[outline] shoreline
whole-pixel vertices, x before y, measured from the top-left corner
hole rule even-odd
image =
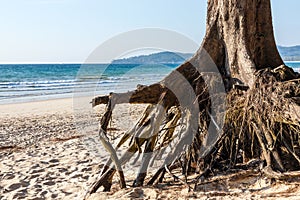
[[[1,90],[2,99],[0,99],[0,105],[10,105],[8,104],[16,105],[22,103],[39,102],[73,98],[77,98],[80,96],[85,97],[90,96],[92,100],[94,95],[96,87],[98,93],[99,91],[105,95],[110,93],[111,91],[120,92],[124,92],[128,90],[128,88],[135,89],[137,85],[143,83],[147,85],[151,84],[144,80],[140,79],[134,81],[134,85],[125,85],[130,82],[122,82],[122,80],[118,80],[121,82],[110,82],[106,83],[103,79],[103,84],[91,89],[88,82],[83,86],[88,88],[84,91],[79,88],[75,89],[79,84],[72,85],[72,84],[64,86],[64,82],[61,84],[59,84],[61,80],[55,80],[49,79],[50,83],[39,85],[40,83],[36,86],[35,84],[30,82],[29,86],[25,85],[23,89],[22,84],[11,82],[16,85],[10,86],[10,82],[0,85],[2,89]],[[296,72],[300,73],[300,64],[298,69],[297,67],[300,61],[284,61],[285,65],[290,65]],[[26,94],[26,87],[30,87],[30,92]],[[116,77],[120,78],[119,75],[112,75],[112,77]],[[160,80],[161,77],[154,81],[155,82]],[[50,86],[55,88],[53,90],[49,88]],[[54,81],[53,84],[50,80]],[[41,82],[47,82],[46,80]],[[22,93],[16,93],[20,91]],[[52,93],[54,91],[57,93]],[[12,89],[8,88],[12,87]],[[35,89],[38,88],[38,90]]]

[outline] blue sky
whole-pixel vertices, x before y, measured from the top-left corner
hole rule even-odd
[[[200,44],[205,32],[206,0],[0,0],[0,24],[1,28],[0,47],[0,63],[61,62],[83,62],[94,49],[105,41],[118,34],[135,29],[150,27],[173,30],[185,35]],[[294,0],[284,1],[280,0],[272,0],[273,12],[273,17],[276,40],[279,45],[289,46],[300,44],[300,0]]]

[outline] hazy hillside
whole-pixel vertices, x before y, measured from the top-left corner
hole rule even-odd
[[[155,54],[137,56],[123,59],[114,60],[113,63],[116,64],[153,64],[157,63],[166,64],[179,64],[190,58],[193,54],[189,53],[185,53],[165,52],[160,52],[158,53],[153,53]],[[286,61],[300,61],[300,45],[298,46],[286,47],[282,46],[278,46],[279,53],[281,54],[282,58]]]
[[[179,64],[190,58],[193,54],[188,53],[184,53],[166,52],[161,52],[157,53],[153,53],[155,54],[137,56],[123,59],[114,60],[113,63],[116,64],[133,64],[131,63],[138,64],[146,64],[144,63],[151,64],[159,63],[164,64]]]

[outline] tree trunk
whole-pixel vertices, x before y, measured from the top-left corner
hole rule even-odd
[[[128,150],[120,159],[113,159],[116,154],[114,148],[106,148],[111,154],[111,159],[104,168],[101,176],[90,189],[89,193],[95,192],[102,185],[106,191],[110,189],[116,169],[109,166],[113,161],[121,178],[120,166],[130,160],[134,153],[144,151],[141,169],[134,182],[134,186],[140,186],[144,184],[150,159],[155,159],[157,151],[174,141],[175,133],[182,136],[168,155],[164,164],[150,179],[148,184],[153,184],[162,181],[166,172],[170,174],[172,169],[181,166],[183,174],[187,175],[192,172],[199,172],[199,178],[214,174],[214,170],[219,172],[238,167],[249,168],[261,163],[264,167],[263,171],[267,177],[281,179],[293,177],[284,171],[300,170],[300,105],[300,76],[290,68],[284,65],[276,47],[273,32],[270,0],[208,0],[207,21],[206,35],[201,47],[191,59],[183,64],[158,83],[148,86],[141,86],[131,92],[120,94],[111,93],[110,95],[93,98],[93,107],[102,104],[108,104],[101,126],[106,127],[115,104],[126,103],[144,103],[150,105],[134,128],[125,133],[116,148],[118,148],[131,138]],[[258,160],[255,164],[246,162],[254,159]],[[107,133],[100,129],[100,136]],[[183,148],[188,145],[188,149]]]
[[[201,53],[201,51],[206,50],[218,67],[220,72],[225,76],[234,78],[249,86],[253,85],[254,79],[254,71],[268,67],[275,68],[283,64],[283,62],[278,52],[274,38],[272,22],[271,9],[270,0],[208,0],[207,19],[207,23],[206,34],[201,48],[194,57],[192,62],[202,62]]]

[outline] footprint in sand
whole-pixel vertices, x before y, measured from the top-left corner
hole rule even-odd
[[[13,199],[26,199],[27,197],[28,192],[27,189],[23,189],[23,190],[16,191],[18,192],[14,195]]]
[[[56,184],[54,181],[49,181],[42,184],[49,186],[52,186]]]
[[[33,174],[45,172],[45,169],[40,169],[36,170],[32,170],[31,174]]]
[[[7,173],[3,178],[7,179],[8,180],[14,179],[15,177],[15,175],[10,173]]]
[[[59,160],[57,159],[53,159],[49,160],[49,163],[59,163]]]
[[[22,185],[19,183],[15,183],[11,185],[7,188],[11,191],[13,191],[19,189]]]

